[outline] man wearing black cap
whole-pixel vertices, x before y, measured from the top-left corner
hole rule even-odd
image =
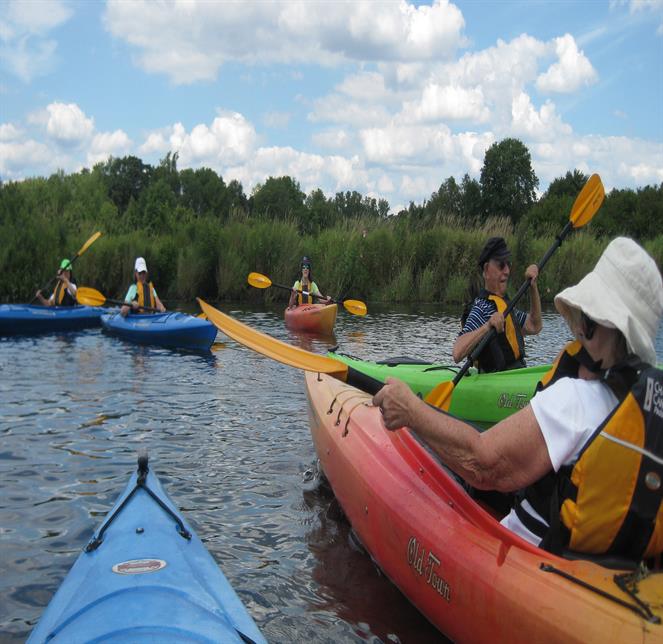
[[[542,327],[540,298],[537,285],[538,269],[536,264],[530,265],[525,272],[525,277],[531,279],[529,314],[515,308],[505,320],[503,313],[508,305],[506,294],[511,267],[510,252],[503,237],[491,237],[486,243],[479,257],[478,263],[483,276],[484,286],[474,301],[453,348],[453,358],[457,363],[467,357],[493,326],[497,332],[495,338],[487,345],[478,357],[478,368],[484,372],[501,371],[525,366],[524,356],[525,352],[523,335],[537,335]]]

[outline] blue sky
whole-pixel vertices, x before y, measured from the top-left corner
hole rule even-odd
[[[291,175],[307,193],[321,187],[329,196],[347,189],[388,200],[394,211],[411,201],[422,203],[448,177],[479,176],[486,148],[505,137],[517,137],[528,146],[542,192],[551,180],[575,168],[600,174],[607,189],[663,183],[663,0],[434,2],[296,2],[134,1],[0,0],[0,178],[5,181],[79,170],[114,156],[135,155],[154,165],[170,151],[179,153],[178,167],[211,167],[227,181],[239,179],[247,193],[270,176]]]

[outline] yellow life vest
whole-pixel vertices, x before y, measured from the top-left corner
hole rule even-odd
[[[477,360],[477,367],[484,372],[490,372],[501,371],[525,366],[524,357],[524,339],[519,325],[515,323],[513,310],[505,319],[505,326],[504,333],[497,334],[482,351]],[[508,301],[500,296],[483,289],[477,297],[494,302],[499,313],[504,313],[508,305]]]
[[[312,304],[314,301],[312,294],[318,292],[317,286],[314,282],[310,282],[307,288],[305,288],[300,280],[295,282],[294,289],[298,291],[297,300],[297,304],[300,305],[304,303],[308,304]],[[301,291],[308,291],[308,295],[303,295]]]
[[[663,371],[632,358],[623,365],[603,373],[603,378],[618,396],[620,402],[597,429],[582,449],[575,464],[564,466],[556,473],[552,472],[525,491],[525,497],[540,515],[550,519],[549,529],[529,515],[530,519],[544,528],[544,534],[523,521],[528,528],[545,539],[542,545],[554,551],[562,547],[583,553],[620,556],[636,561],[663,553]],[[564,350],[542,382],[541,388],[547,387],[560,377],[577,375],[582,348],[579,342],[573,342]],[[517,507],[518,516],[523,519]]]
[[[145,284],[140,281],[136,283],[137,290],[137,294],[136,299],[138,303],[141,307],[155,308],[155,301],[153,296],[154,288],[152,282]]]
[[[77,304],[76,300],[69,292],[62,281],[58,280],[54,292],[54,299],[53,304],[56,306],[73,306]],[[74,280],[70,280],[71,284],[75,284]]]

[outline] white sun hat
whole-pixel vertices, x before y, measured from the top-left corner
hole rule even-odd
[[[656,364],[655,340],[663,312],[663,282],[656,263],[646,251],[633,240],[625,237],[617,237],[607,246],[593,270],[584,277],[577,285],[564,289],[554,299],[555,306],[573,330],[574,309],[582,311],[590,318],[603,326],[618,329],[625,337],[629,352],[635,353],[642,360],[652,365]]]
[[[142,257],[138,257],[135,261],[135,271],[138,272],[147,271],[146,260]]]

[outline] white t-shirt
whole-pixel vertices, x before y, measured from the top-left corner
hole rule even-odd
[[[597,380],[586,380],[564,377],[533,397],[530,404],[543,435],[553,468],[557,472],[561,466],[575,463],[581,450],[597,428],[617,405],[618,400],[608,386]],[[536,546],[540,543],[540,538],[525,527],[516,514],[514,509],[500,523]],[[532,516],[547,525],[549,524],[524,500],[522,507]]]

